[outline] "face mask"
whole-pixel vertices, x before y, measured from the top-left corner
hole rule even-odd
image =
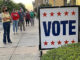
[[[5,11],[7,12],[9,10],[6,9]]]

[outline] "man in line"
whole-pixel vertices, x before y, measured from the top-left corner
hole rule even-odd
[[[20,17],[19,20],[20,29],[22,32],[22,27],[25,32],[25,24],[24,23],[25,15],[22,8],[21,7],[18,13]]]
[[[13,22],[13,31],[15,36],[15,32],[16,34],[18,29],[18,24],[19,16],[18,11],[17,13],[16,9],[13,9],[13,13],[12,11],[11,15]],[[16,32],[15,30],[16,28]]]
[[[30,18],[31,23],[31,26],[34,26],[34,15],[35,15],[33,11],[30,12],[30,16],[31,20]]]

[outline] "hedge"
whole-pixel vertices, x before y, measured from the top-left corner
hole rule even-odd
[[[80,43],[74,43],[76,44],[71,44],[60,47],[56,49],[53,49],[47,52],[46,54],[42,55],[41,60],[80,60]]]

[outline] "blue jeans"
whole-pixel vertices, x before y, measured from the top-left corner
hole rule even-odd
[[[18,28],[18,20],[13,20],[13,32],[15,32],[15,28],[17,33]]]
[[[4,32],[3,37],[3,42],[7,43],[6,42],[6,37],[9,43],[11,41],[10,38],[10,22],[4,22],[3,25]]]
[[[32,18],[30,19],[31,23],[31,26],[34,26],[34,18]]]

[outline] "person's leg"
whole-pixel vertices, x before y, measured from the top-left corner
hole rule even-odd
[[[34,17],[33,19],[33,27],[34,25]]]
[[[34,21],[32,17],[32,26],[34,26]]]
[[[29,25],[29,19],[28,21],[28,27]]]
[[[20,30],[22,31],[22,21],[19,22],[20,26]]]
[[[26,20],[26,27],[27,25],[27,18]]]
[[[30,19],[31,21],[31,27],[32,25],[32,18]]]
[[[22,25],[23,25],[23,29],[25,32],[25,25],[23,20]]]
[[[9,43],[12,43],[10,39],[10,22],[8,22],[7,25],[7,39]]]
[[[6,44],[6,36],[7,32],[6,34],[7,30],[7,28],[6,30],[7,26],[6,23],[3,23],[3,27],[4,31],[3,36],[3,43]]]
[[[26,27],[27,25],[27,18],[26,20]]]
[[[13,31],[15,34],[15,21],[13,19]]]
[[[30,23],[31,25],[31,17],[29,21]]]
[[[32,17],[32,26],[34,26],[34,22]]]
[[[16,20],[16,33],[18,29],[18,20]]]
[[[20,29],[20,21],[18,21],[18,29]]]

